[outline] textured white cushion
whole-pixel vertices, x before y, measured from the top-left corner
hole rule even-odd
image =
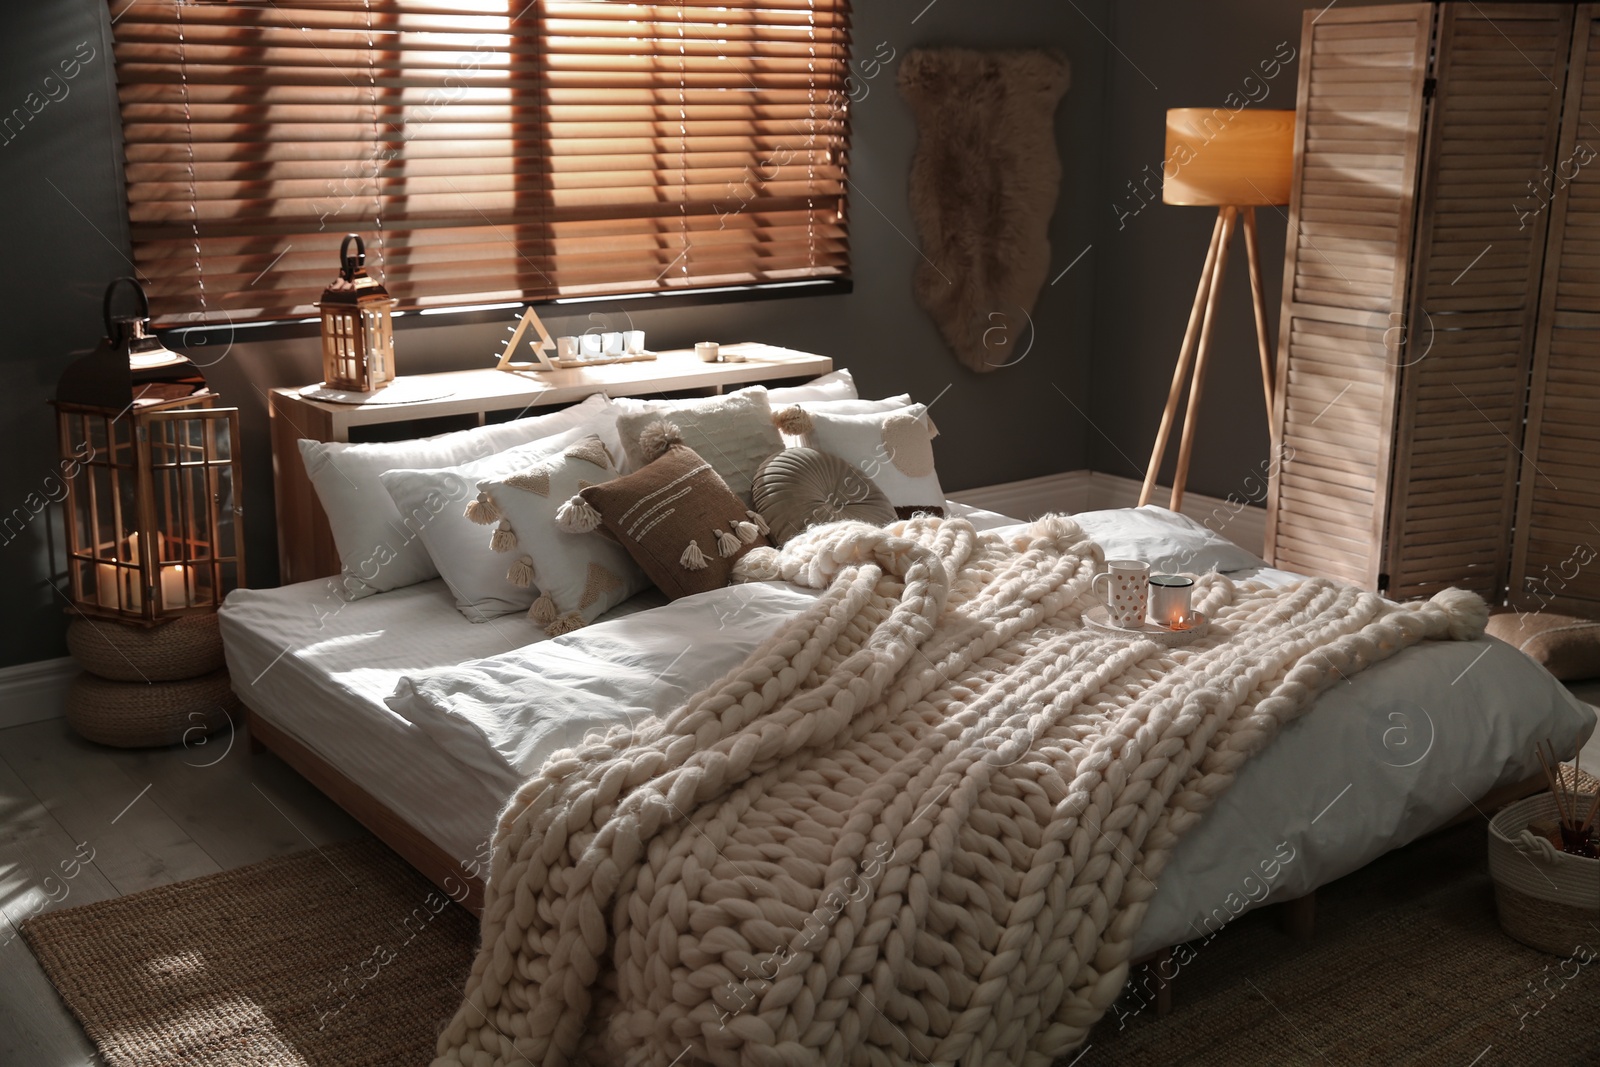
[[[785,446],[773,422],[766,389],[758,386],[744,389],[725,396],[672,401],[618,399],[612,402],[622,409],[617,425],[626,459],[625,470],[635,471],[646,465],[639,444],[639,433],[658,419],[669,421],[679,428],[683,443],[707,461],[735,495],[749,506],[751,481],[760,463]]]
[[[818,401],[855,399],[859,395],[850,370],[841,368],[797,386],[769,388],[768,399],[773,408],[802,401]]]
[[[476,498],[478,482],[522,470],[591,435],[589,429],[579,426],[559,434],[455,466],[433,469],[399,469],[382,472],[379,479],[401,514],[408,516],[408,525],[417,531],[435,567],[451,590],[461,613],[474,623],[528,609],[537,593],[532,587],[517,587],[506,580],[506,561],[491,550],[491,530],[466,518],[465,507]]]
[[[558,517],[583,487],[608,482],[619,475],[614,462],[598,436],[589,435],[574,442],[558,454],[542,457],[512,473],[478,482],[478,489],[492,501],[500,522],[496,534],[482,529],[485,544],[494,541],[505,580],[514,585],[527,584],[540,590],[529,614],[553,636],[581,627],[650,584],[644,573],[620,544],[597,532],[598,517],[582,532],[564,529]]]
[[[865,474],[882,490],[894,507],[944,509],[945,499],[936,474],[931,442],[933,433],[925,405],[916,404],[890,411],[858,414],[834,414],[810,411],[811,430],[808,439],[812,448],[841,457]]]
[[[912,402],[910,394],[901,394],[879,400],[855,399],[823,400],[801,400],[785,406],[772,405],[775,421],[779,426],[781,435],[787,447],[801,447],[809,445],[809,434],[793,435],[783,430],[783,412],[797,407],[809,413],[818,412],[829,414],[861,414],[891,411],[910,406]],[[775,390],[769,390],[769,404]]]
[[[327,517],[347,577],[343,584],[352,599],[429,580],[439,574],[416,532],[401,521],[401,514],[379,480],[382,473],[389,470],[442,468],[466,462],[586,425],[610,444],[615,443],[617,412],[606,398],[598,395],[554,413],[425,438],[393,442],[355,443],[299,441],[301,456]]]

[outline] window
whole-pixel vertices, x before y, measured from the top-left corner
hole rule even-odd
[[[113,2],[116,63],[124,131],[126,184],[135,261],[159,322],[257,321],[305,317],[335,273],[343,233],[363,234],[369,267],[405,309],[847,277],[848,0],[724,0],[714,5],[573,0],[280,0],[272,2]]]

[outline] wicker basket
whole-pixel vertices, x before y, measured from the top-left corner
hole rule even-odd
[[[94,742],[117,747],[153,747],[192,743],[228,723],[239,707],[226,670],[218,670],[201,677],[177,681],[151,683],[111,681],[87,673],[79,675],[70,688],[66,703],[68,723],[79,735]]]
[[[1551,793],[1543,793],[1508,805],[1490,821],[1488,838],[1488,863],[1494,884],[1499,921],[1505,933],[1530,947],[1567,957],[1580,942],[1593,942],[1593,924],[1600,923],[1600,860],[1562,853],[1547,840],[1526,829],[1531,822],[1558,817],[1556,802]]]
[[[68,625],[67,641],[70,652],[85,669],[101,678],[129,682],[156,682],[193,678],[220,670],[225,660],[215,612],[178,618],[156,627],[141,627],[106,620],[74,619]]]

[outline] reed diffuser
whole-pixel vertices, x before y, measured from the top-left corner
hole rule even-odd
[[[1600,853],[1596,846],[1594,823],[1600,808],[1600,789],[1592,794],[1581,790],[1581,752],[1571,775],[1564,774],[1552,744],[1546,740],[1535,747],[1556,805],[1558,816],[1551,842],[1569,854],[1595,859]]]

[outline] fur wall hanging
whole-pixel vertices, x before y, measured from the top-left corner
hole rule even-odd
[[[1022,335],[1015,317],[1019,309],[1031,314],[1049,268],[1048,224],[1058,195],[1061,167],[1053,133],[1053,114],[1069,83],[1069,67],[1061,57],[1038,50],[998,52],[942,48],[910,51],[899,68],[898,85],[913,109],[919,137],[910,177],[910,204],[926,259],[915,269],[914,292],[959,360],[977,373],[996,370],[1007,362],[1011,349],[985,334],[1003,323],[1011,343]]]

